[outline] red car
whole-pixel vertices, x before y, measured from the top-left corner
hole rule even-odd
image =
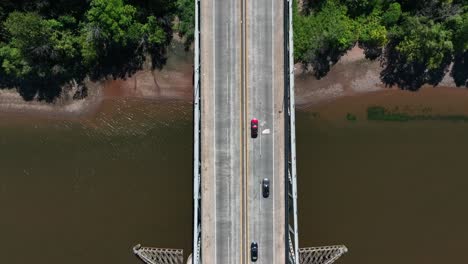
[[[252,138],[256,138],[258,135],[258,120],[255,118],[254,117],[251,121],[251,136]]]

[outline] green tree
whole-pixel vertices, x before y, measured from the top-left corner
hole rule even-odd
[[[0,60],[1,64],[0,73],[3,76],[2,81],[6,81],[6,77],[11,83],[12,78],[16,77],[23,76],[29,73],[29,67],[27,63],[23,58],[19,49],[10,46],[2,43],[0,45]]]
[[[81,41],[82,45],[82,52],[86,65],[91,68],[91,76],[95,79],[109,76],[125,78],[142,68],[146,53],[150,52],[152,58],[153,66],[161,66],[164,62],[165,47],[168,43],[170,39],[163,27],[163,23],[153,16],[147,17],[146,23],[142,23],[137,20],[137,12],[136,8],[130,5],[126,5],[122,0],[92,0],[90,8],[85,15],[86,19],[83,25]]]
[[[2,0],[0,3],[0,7],[4,7],[2,8],[9,13],[15,11],[30,12],[34,12],[39,14],[45,18],[56,18],[66,14],[71,15],[77,18],[81,17],[89,6],[90,0]]]
[[[145,54],[150,54],[153,68],[162,68],[166,61],[166,48],[169,44],[171,40],[170,33],[171,35],[171,31],[167,29],[165,22],[162,22],[155,17],[151,16],[147,18],[147,22],[143,26],[143,40],[144,50],[143,50]]]
[[[82,83],[86,76],[96,79],[111,77],[126,77],[141,69],[144,61],[151,58],[153,67],[162,67],[166,59],[166,49],[172,37],[172,22],[178,10],[175,0],[23,0],[19,1],[3,0],[0,4],[0,87],[17,87],[25,99],[30,100],[35,98],[51,101],[60,94],[62,85],[72,82]],[[190,22],[186,19],[185,30],[182,34],[190,35]],[[193,11],[186,7],[185,14],[188,19]]]
[[[421,18],[412,17],[408,17],[406,23],[403,28],[403,33],[402,40],[396,47],[396,49],[401,55],[405,57],[408,62],[412,63],[414,62],[423,64],[430,70],[436,69],[440,67],[445,58],[453,52],[452,33],[444,28],[442,24]]]
[[[9,15],[4,24],[5,29],[9,37],[10,41],[1,48],[0,55],[3,70],[10,80],[14,80],[24,98],[30,100],[36,97],[40,100],[52,101],[60,92],[60,86],[74,78],[81,78],[79,72],[79,51],[78,38],[70,31],[64,28],[64,26],[59,20],[51,19],[44,19],[36,13],[30,13],[14,12]]]
[[[360,16],[357,20],[359,27],[359,46],[364,49],[364,53],[367,59],[375,59],[381,55],[383,46],[388,42],[387,35],[387,31],[386,27],[382,23],[382,12],[377,7],[372,13],[367,16]]]
[[[90,9],[85,14],[85,22],[83,25],[81,38],[82,52],[85,64],[91,68],[92,77],[97,79],[111,75],[115,78],[120,77],[124,78],[141,68],[144,58],[141,51],[142,45],[141,41],[143,37],[143,25],[135,20],[136,8],[130,5],[125,5],[122,0],[93,0],[90,5]]]
[[[316,77],[320,78],[326,75],[334,64],[355,44],[358,39],[358,29],[356,23],[347,16],[347,11],[346,7],[334,1],[328,1],[319,12],[303,15],[299,15],[296,5],[294,12],[294,28],[295,56],[296,60],[305,64],[312,66]]]
[[[396,25],[398,21],[399,21],[402,14],[402,12],[401,7],[399,3],[391,3],[386,11],[383,13],[382,18],[382,22],[384,26],[389,27]]]
[[[139,21],[144,21],[149,16],[154,16],[159,19],[172,20],[175,13],[177,13],[176,0],[128,0],[127,3],[137,8],[137,15]]]
[[[177,27],[178,32],[181,37],[185,37],[186,49],[193,42],[194,38],[194,27],[195,19],[194,15],[195,5],[195,1],[189,0],[177,0],[177,4],[178,12],[177,12],[179,20]]]
[[[453,0],[401,0],[402,9],[409,13],[409,14],[423,16],[436,22],[443,21],[460,12],[460,5],[453,2]]]
[[[453,30],[454,34],[454,50],[455,48],[454,63],[452,69],[451,74],[457,86],[464,86],[468,87],[468,12],[466,12],[462,15],[455,17],[448,23]]]
[[[342,4],[343,4],[348,8],[348,12],[351,17],[357,17],[363,15],[367,15],[373,11],[374,9],[380,2],[379,0],[341,0]]]
[[[452,60],[452,54],[454,49],[452,41],[452,32],[444,27],[441,23],[437,23],[425,17],[419,16],[406,16],[401,26],[391,32],[389,46],[387,44],[384,65],[384,69],[381,74],[381,78],[384,83],[388,85],[397,85],[403,89],[416,90],[426,83],[436,85],[441,81],[448,69]]]

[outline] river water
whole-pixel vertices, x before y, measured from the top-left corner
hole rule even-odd
[[[130,250],[137,243],[149,246],[185,249],[186,253],[191,251],[192,227],[192,105],[187,103],[134,99],[106,100],[96,115],[63,119],[51,119],[10,115],[0,116],[0,263],[19,264],[30,262],[41,263],[139,263]],[[467,263],[468,256],[464,254],[468,240],[467,215],[468,185],[465,154],[468,147],[468,124],[443,121],[388,122],[366,121],[365,106],[370,103],[351,98],[297,111],[297,128],[300,246],[314,246],[345,243],[351,251],[339,262],[352,264],[377,263]],[[356,121],[345,120],[348,112],[358,117]]]
[[[62,120],[48,120],[3,116],[0,125],[0,206],[1,210],[0,225],[0,263],[21,264],[32,262],[37,263],[139,263],[130,249],[136,244],[174,248],[191,248],[192,226],[192,109],[190,104],[135,100],[119,100],[106,103],[96,116]]]

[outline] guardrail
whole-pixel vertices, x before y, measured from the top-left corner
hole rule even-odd
[[[200,123],[201,125],[200,116],[200,62],[200,37],[199,4],[200,4],[199,0],[195,0],[195,17],[194,40],[194,114],[194,152],[193,157],[194,161],[193,166],[193,179],[194,209],[193,218],[194,216],[193,225],[193,240],[192,263],[197,264],[201,263],[201,254],[200,250],[201,240],[201,189],[200,160]]]
[[[286,225],[287,241],[286,251],[287,257],[286,261],[291,264],[299,264],[299,250],[297,214],[297,182],[296,159],[295,105],[294,86],[294,53],[293,30],[293,0],[285,0],[285,47],[287,59],[285,57],[285,96],[287,111],[285,116],[286,158],[286,169],[285,173],[286,189]]]
[[[293,30],[293,0],[289,0],[289,55],[289,79],[290,113],[290,125],[291,147],[291,156],[292,178],[292,185],[294,224],[294,248],[296,260],[296,264],[299,264],[299,251],[298,228],[298,224],[297,220],[298,216],[297,211],[297,182],[296,159],[296,142],[295,119],[295,103],[294,80],[294,53]]]

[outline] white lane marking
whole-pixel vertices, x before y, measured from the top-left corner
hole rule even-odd
[[[264,129],[262,132],[262,134],[266,135],[270,134],[270,129]]]

